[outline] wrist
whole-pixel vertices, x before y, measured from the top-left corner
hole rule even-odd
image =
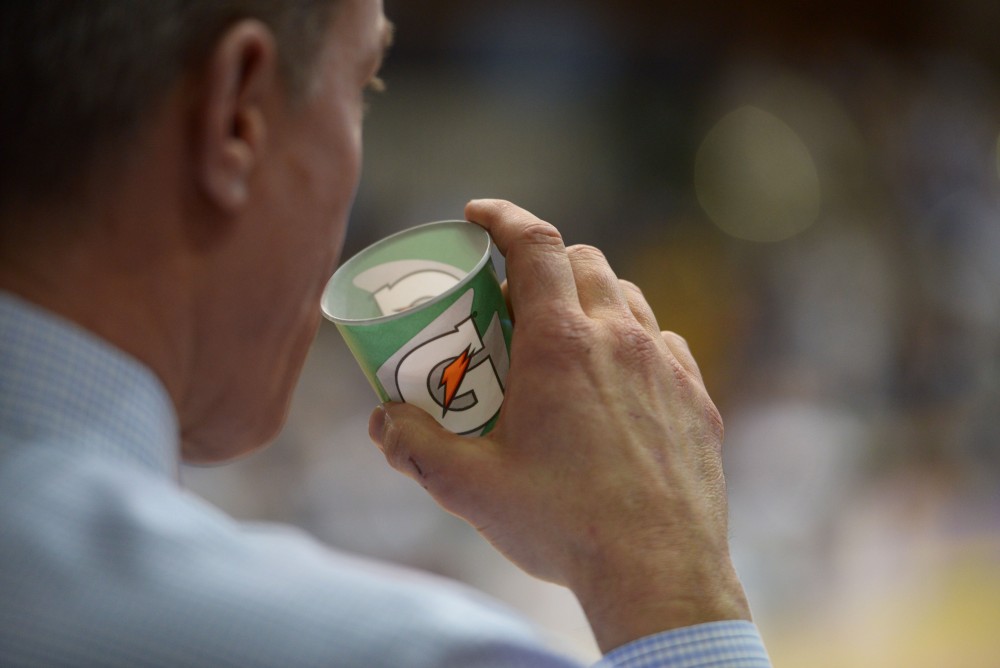
[[[690,551],[680,561],[668,555],[648,555],[649,559],[632,557],[617,564],[606,562],[592,576],[571,582],[570,586],[584,610],[599,646],[604,653],[634,640],[665,631],[709,622],[733,620],[752,620],[746,596],[726,551],[715,555],[703,554],[692,560]]]

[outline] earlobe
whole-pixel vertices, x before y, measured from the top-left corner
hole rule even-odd
[[[195,118],[195,173],[200,191],[211,204],[227,214],[234,214],[244,207],[249,199],[252,180],[260,164],[267,143],[268,106],[274,95],[280,94],[275,40],[269,28],[257,20],[243,20],[228,28],[217,41],[204,65],[204,70]]]

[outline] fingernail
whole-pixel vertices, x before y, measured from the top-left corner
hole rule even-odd
[[[382,439],[387,418],[387,413],[384,406],[380,405],[373,411],[369,421],[369,435],[372,441],[382,450]]]

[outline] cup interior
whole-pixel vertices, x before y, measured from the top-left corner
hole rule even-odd
[[[441,221],[417,226],[389,236],[364,249],[342,264],[328,282],[321,300],[321,310],[328,319],[341,324],[368,324],[398,317],[422,306],[436,302],[465,284],[489,261],[491,241],[487,232],[477,225],[462,221]]]

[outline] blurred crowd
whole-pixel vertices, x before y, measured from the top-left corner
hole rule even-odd
[[[428,220],[460,217],[465,200],[482,196],[509,198],[561,227],[568,242],[599,245],[618,272],[643,287],[662,325],[687,337],[725,420],[733,554],[776,666],[988,667],[1000,656],[1000,297],[1000,41],[1000,5],[993,0],[813,3],[808,9],[791,2],[613,3],[525,0],[498,3],[385,1],[397,29],[396,44],[383,72],[389,89],[373,99],[366,125],[366,166],[344,257],[386,234]],[[339,548],[417,566],[470,582],[518,607],[552,631],[553,640],[582,657],[597,656],[584,620],[568,592],[527,578],[492,552],[469,527],[439,510],[418,487],[389,469],[367,437],[367,416],[377,400],[331,324],[325,322],[316,340],[283,435],[271,448],[226,468],[183,470],[185,484],[240,517],[293,522]]]

